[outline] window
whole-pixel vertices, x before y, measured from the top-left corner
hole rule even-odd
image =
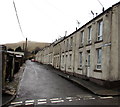
[[[84,31],[82,31],[81,34],[81,43],[83,46],[84,40]]]
[[[51,56],[51,64],[52,62],[52,54]]]
[[[59,63],[60,59],[58,56],[58,60],[57,64],[58,62],[58,66],[59,68]]]
[[[66,50],[68,50],[69,42],[69,40],[67,38]]]
[[[64,63],[64,56],[63,54],[62,63]]]
[[[92,27],[90,27],[92,26],[88,27],[88,43],[92,43],[91,42],[92,31]]]
[[[66,64],[67,62],[67,54],[66,56]]]
[[[70,42],[70,46],[72,49],[73,41],[73,37],[71,37]]]
[[[98,23],[98,35],[97,40],[99,41],[103,39],[102,37],[103,35],[103,21],[101,19]]]
[[[49,64],[51,61],[51,56],[49,56]]]
[[[72,54],[70,54],[70,60],[69,64],[70,62],[70,68],[71,66],[72,58]]]
[[[82,67],[82,52],[80,52],[80,67]]]
[[[102,49],[100,48],[98,49],[97,50],[97,68],[96,66],[97,69],[101,69],[102,59]]]
[[[63,51],[62,52],[66,51],[65,50],[65,41],[64,41],[63,45],[62,49],[63,47]]]
[[[87,62],[87,66],[90,67],[90,51],[88,51],[87,55],[88,53]]]

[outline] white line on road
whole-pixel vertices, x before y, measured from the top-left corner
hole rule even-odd
[[[38,102],[38,104],[46,104],[48,102]]]
[[[38,99],[38,103],[40,101],[46,101],[48,99]]]
[[[51,98],[53,99],[49,99],[52,100],[61,100],[63,98]]]
[[[69,101],[71,102],[74,101],[70,99]]]
[[[16,105],[11,105],[7,107],[19,107],[23,104],[14,104]]]
[[[22,101],[17,101],[19,102],[11,102],[12,105],[17,104],[22,104]]]
[[[66,97],[66,99],[72,99],[74,97]]]
[[[79,98],[75,99],[78,100],[82,100]]]
[[[109,99],[114,98],[112,96],[102,97],[99,96],[100,99]]]
[[[93,96],[92,98],[88,98],[91,99],[95,99]]]
[[[35,101],[33,100],[26,100],[25,103],[33,103]]]
[[[64,100],[54,100],[56,101],[51,101],[51,103],[55,103],[64,102]]]
[[[31,102],[29,103],[25,103],[25,105],[33,105],[35,103]]]

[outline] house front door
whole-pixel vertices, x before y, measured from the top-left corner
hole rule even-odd
[[[86,67],[86,69],[87,77],[91,76],[90,75],[90,62],[91,64],[90,59],[90,51],[88,51],[87,54]]]

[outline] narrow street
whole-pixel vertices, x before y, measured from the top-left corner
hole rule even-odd
[[[98,96],[93,94],[89,91],[78,85],[59,76],[54,72],[51,69],[47,68],[47,66],[39,64],[35,62],[31,62],[29,59],[26,63],[25,71],[24,72],[21,80],[19,84],[17,95],[14,101],[11,102],[10,106],[23,105],[42,105],[40,104],[49,105],[118,105],[120,99],[118,98],[120,97],[111,97],[113,96],[104,97]]]

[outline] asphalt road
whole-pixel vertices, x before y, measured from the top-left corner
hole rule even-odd
[[[120,98],[118,97],[106,96],[108,97],[103,97],[92,94],[90,91],[86,90],[82,87],[74,83],[63,78],[59,76],[48,67],[34,62],[31,62],[29,59],[26,63],[26,66],[21,80],[19,84],[18,93],[17,91],[17,96],[13,102],[11,102],[12,107],[13,106],[18,105],[116,105],[120,104]]]

